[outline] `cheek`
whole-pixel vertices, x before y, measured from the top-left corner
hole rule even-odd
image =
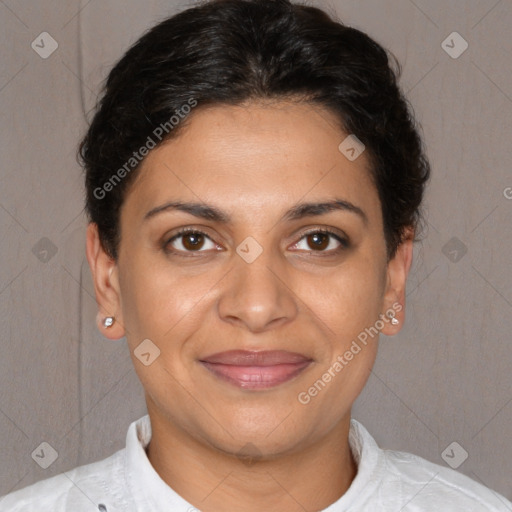
[[[197,325],[198,318],[201,314],[203,304],[207,302],[208,291],[212,289],[218,279],[211,273],[206,273],[194,276],[186,275],[176,267],[172,267],[154,260],[149,264],[148,259],[134,259],[125,261],[124,272],[120,281],[121,294],[123,298],[122,307],[128,339],[131,346],[146,338],[154,339],[163,348],[174,333],[182,331],[185,325]]]
[[[298,289],[297,293],[314,313],[328,328],[327,332],[336,339],[344,342],[357,336],[361,330],[374,324],[381,312],[382,298],[382,280],[376,263],[354,258],[354,260],[343,265],[325,277],[312,276],[308,278],[303,278],[297,282]]]
[[[328,329],[324,330],[328,347],[326,355],[297,398],[300,404],[306,404],[311,414],[320,418],[318,428],[332,424],[344,411],[348,411],[364,387],[369,377],[376,358],[378,345],[378,333],[374,328],[381,312],[382,278],[375,262],[371,264],[360,261],[342,269],[325,280],[321,288],[315,288],[315,294],[309,293],[308,304],[314,313]]]

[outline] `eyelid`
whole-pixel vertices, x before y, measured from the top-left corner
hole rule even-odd
[[[163,247],[166,252],[179,255],[187,254],[188,255],[192,255],[195,253],[199,254],[204,252],[208,252],[210,250],[186,251],[175,249],[166,249],[170,244],[177,239],[190,233],[199,234],[203,235],[216,245],[218,245],[207,232],[200,228],[190,227],[184,227],[186,228],[181,228],[174,234],[170,237],[164,237],[163,243]]]
[[[320,255],[324,254],[329,255],[335,254],[343,249],[348,249],[350,245],[350,241],[348,236],[340,230],[333,228],[321,227],[317,227],[308,229],[299,233],[299,237],[297,241],[292,245],[297,245],[301,240],[309,235],[319,233],[325,234],[333,238],[340,244],[339,248],[326,251],[317,251],[311,250],[307,252],[316,253]]]

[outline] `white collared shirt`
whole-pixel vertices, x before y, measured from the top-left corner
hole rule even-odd
[[[512,512],[512,503],[500,495],[452,469],[435,464],[409,453],[380,449],[371,435],[358,421],[351,419],[349,444],[357,464],[357,474],[346,494],[321,512],[426,512],[448,511],[453,512]],[[144,450],[151,440],[151,425],[147,415],[129,425],[126,441],[126,447],[104,460],[76,468],[70,471],[42,481],[0,498],[0,512],[195,512],[199,510],[186,501],[164,482],[153,468]]]

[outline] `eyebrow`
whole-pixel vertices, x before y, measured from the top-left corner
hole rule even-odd
[[[346,200],[339,199],[322,202],[305,202],[297,204],[289,210],[282,216],[281,221],[291,221],[301,219],[305,217],[318,216],[334,211],[345,211],[357,215],[367,226],[368,222],[368,217],[361,208]],[[203,203],[191,202],[171,201],[154,208],[146,213],[143,220],[146,221],[161,213],[171,211],[181,211],[202,219],[218,222],[224,224],[229,224],[232,218],[225,212],[212,205]]]

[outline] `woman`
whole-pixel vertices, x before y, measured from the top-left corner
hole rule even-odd
[[[511,502],[463,475],[410,454],[380,449],[364,426],[351,418],[351,407],[367,381],[377,354],[378,334],[395,335],[405,318],[405,286],[420,225],[420,205],[430,170],[412,114],[396,83],[400,67],[393,71],[385,51],[365,34],[334,21],[319,9],[291,4],[285,0],[220,0],[194,7],[166,20],[144,35],[110,72],[105,91],[80,152],[86,172],[88,226],[87,253],[99,306],[98,326],[107,339],[127,338],[135,369],[145,390],[148,415],[129,426],[126,448],[108,458],[39,483],[5,497],[0,503],[1,511],[254,511],[426,511],[511,510]]]

